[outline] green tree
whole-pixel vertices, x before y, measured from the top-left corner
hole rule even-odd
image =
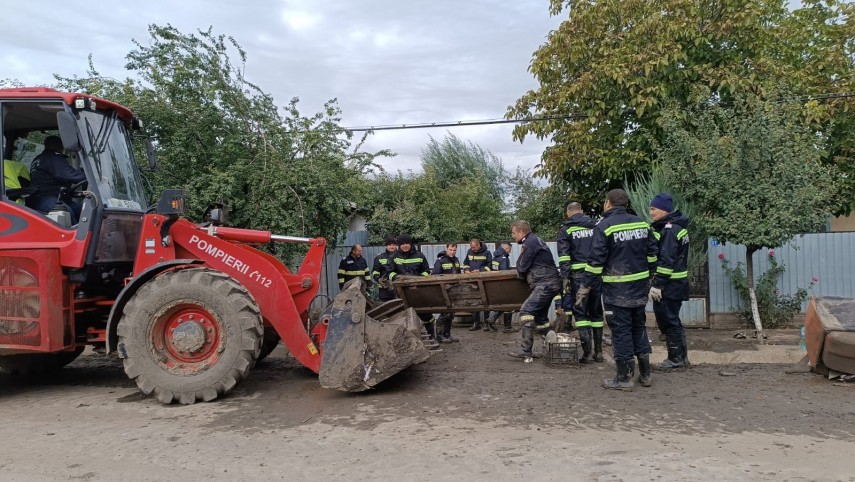
[[[350,186],[373,165],[374,155],[350,149],[351,135],[339,126],[340,111],[334,100],[327,103],[323,111],[308,117],[299,112],[296,97],[280,110],[272,97],[245,77],[243,65],[247,55],[235,40],[208,30],[187,35],[170,26],[149,27],[149,43],[137,42],[129,54],[127,68],[137,76],[121,81],[100,78],[90,63],[90,76],[86,78],[58,78],[61,87],[89,92],[125,104],[146,121],[147,131],[156,138],[159,171],[149,175],[157,192],[168,187],[180,187],[186,190],[193,215],[197,217],[210,202],[224,201],[232,208],[231,225],[310,237],[324,236],[334,241],[346,230]]]
[[[441,188],[447,189],[472,178],[481,178],[495,197],[501,198],[505,191],[506,173],[501,161],[494,155],[471,141],[467,142],[448,132],[445,138],[440,142],[431,136],[428,144],[422,151],[421,159],[424,172],[433,171]]]
[[[372,211],[369,219],[371,244],[378,243],[387,235],[408,232],[419,242],[440,242],[463,241],[475,236],[485,239],[506,239],[509,233],[510,217],[505,207],[506,174],[499,159],[479,146],[450,134],[441,142],[432,138],[422,153],[422,173],[387,173],[365,178],[361,188],[359,204]]]
[[[533,177],[530,171],[518,167],[514,174],[509,178],[510,194],[510,210],[513,214],[513,218],[527,220],[535,233],[545,239],[553,239],[557,237],[557,229],[565,217],[566,207],[570,199],[561,187],[553,184],[545,186],[540,186]]]
[[[830,213],[838,189],[834,169],[821,162],[824,139],[816,134],[805,120],[800,106],[760,100],[754,97],[735,100],[733,107],[716,106],[691,112],[692,127],[683,127],[679,115],[663,116],[663,125],[668,133],[665,144],[658,150],[658,159],[677,187],[702,214],[698,220],[710,234],[721,241],[746,245],[746,274],[755,326],[761,336],[763,328],[757,307],[752,256],[759,249],[781,246],[798,234],[813,232],[822,229]]]
[[[659,121],[667,108],[679,111],[677,127],[692,126],[687,112],[694,106],[727,101],[746,93],[771,95],[782,87],[801,96],[855,91],[855,41],[855,5],[842,0],[804,0],[799,9],[789,10],[787,0],[550,0],[553,15],[567,10],[567,18],[534,54],[529,68],[540,86],[522,95],[508,111],[508,117],[555,116],[552,120],[523,123],[514,129],[515,138],[521,140],[530,135],[554,141],[544,152],[539,173],[554,181],[563,181],[574,194],[589,203],[599,203],[607,190],[648,171],[655,157],[655,145],[667,134]],[[847,163],[847,205],[855,195],[855,164],[852,160],[853,98],[829,101],[813,111],[813,129],[826,133],[829,145],[823,160],[828,163]]]

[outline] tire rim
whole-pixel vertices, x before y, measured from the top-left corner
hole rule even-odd
[[[206,370],[216,364],[224,348],[223,330],[216,317],[199,305],[188,303],[181,303],[167,309],[157,316],[150,335],[151,347],[157,363],[170,372],[185,375],[192,375]]]

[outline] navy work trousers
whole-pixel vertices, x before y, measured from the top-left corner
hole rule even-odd
[[[644,306],[633,308],[629,308],[606,304],[605,309],[613,314],[607,318],[607,322],[612,333],[612,342],[614,357],[617,362],[632,360],[636,355],[650,354],[651,348],[645,325],[646,319]]]
[[[653,302],[653,309],[659,330],[666,335],[669,340],[673,340],[678,343],[683,339],[684,333],[684,329],[679,316],[680,308],[681,310],[682,300],[673,300],[663,299],[659,302]]]

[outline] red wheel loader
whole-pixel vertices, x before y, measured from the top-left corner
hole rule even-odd
[[[380,324],[366,315],[367,308],[358,282],[345,291],[318,320],[309,320],[308,309],[318,290],[326,243],[323,238],[298,238],[207,223],[200,226],[183,218],[184,198],[180,190],[166,190],[154,207],[149,209],[129,136],[142,123],[124,106],[92,96],[43,88],[0,89],[0,123],[4,172],[16,162],[29,167],[48,135],[60,136],[69,164],[85,173],[87,180],[62,191],[53,210],[43,213],[27,206],[27,197],[38,194],[5,178],[0,203],[0,374],[22,375],[58,369],[73,361],[87,345],[122,357],[125,371],[145,394],[154,394],[162,403],[210,401],[228,392],[247,376],[256,361],[281,341],[297,361],[321,375],[323,386],[351,391],[363,390],[429,356],[410,314]],[[297,273],[258,246],[270,242],[306,243],[310,247]],[[68,211],[74,202],[80,214],[75,225]],[[146,143],[149,165],[155,165],[151,142]],[[335,352],[324,351],[329,330]]]

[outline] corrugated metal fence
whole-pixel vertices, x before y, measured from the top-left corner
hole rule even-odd
[[[852,254],[855,246],[855,232],[841,232],[839,233],[821,233],[798,236],[785,246],[774,249],[774,256],[778,263],[784,265],[785,269],[778,281],[778,287],[783,294],[793,294],[800,288],[810,288],[809,292],[817,296],[830,296],[855,297],[855,258]],[[732,268],[741,261],[744,271],[745,255],[744,245],[722,245],[711,239],[708,252],[709,266],[709,313],[729,313],[733,307],[741,307],[742,304],[729,278],[724,272],[719,256],[723,253]],[[769,250],[763,249],[753,254],[755,280],[769,268]],[[810,289],[813,278],[818,280]]]
[[[818,296],[832,296],[855,297],[855,258],[852,254],[855,243],[855,232],[840,233],[821,233],[798,236],[785,246],[774,250],[777,261],[784,264],[786,270],[777,284],[782,293],[794,294],[798,288],[809,288],[813,278],[818,280],[809,291]],[[738,262],[745,263],[745,251],[742,245],[721,245],[711,239],[708,253],[709,265],[709,313],[730,313],[733,307],[741,307],[741,302],[730,280],[723,271],[719,256],[722,252],[733,267]],[[349,252],[350,246],[328,249],[322,281],[321,293],[333,297],[339,292],[337,282],[337,270],[339,262]],[[764,249],[754,254],[755,279],[769,268],[768,256],[769,251]],[[432,267],[438,253],[446,248],[443,244],[426,244],[419,247]],[[363,254],[370,267],[375,256],[382,252],[385,247],[364,247]],[[468,243],[458,244],[458,256],[462,261],[469,247]],[[519,252],[519,246],[512,242],[511,264],[515,265]],[[557,249],[555,241],[548,244],[557,262]],[[493,252],[496,243],[484,243]]]

